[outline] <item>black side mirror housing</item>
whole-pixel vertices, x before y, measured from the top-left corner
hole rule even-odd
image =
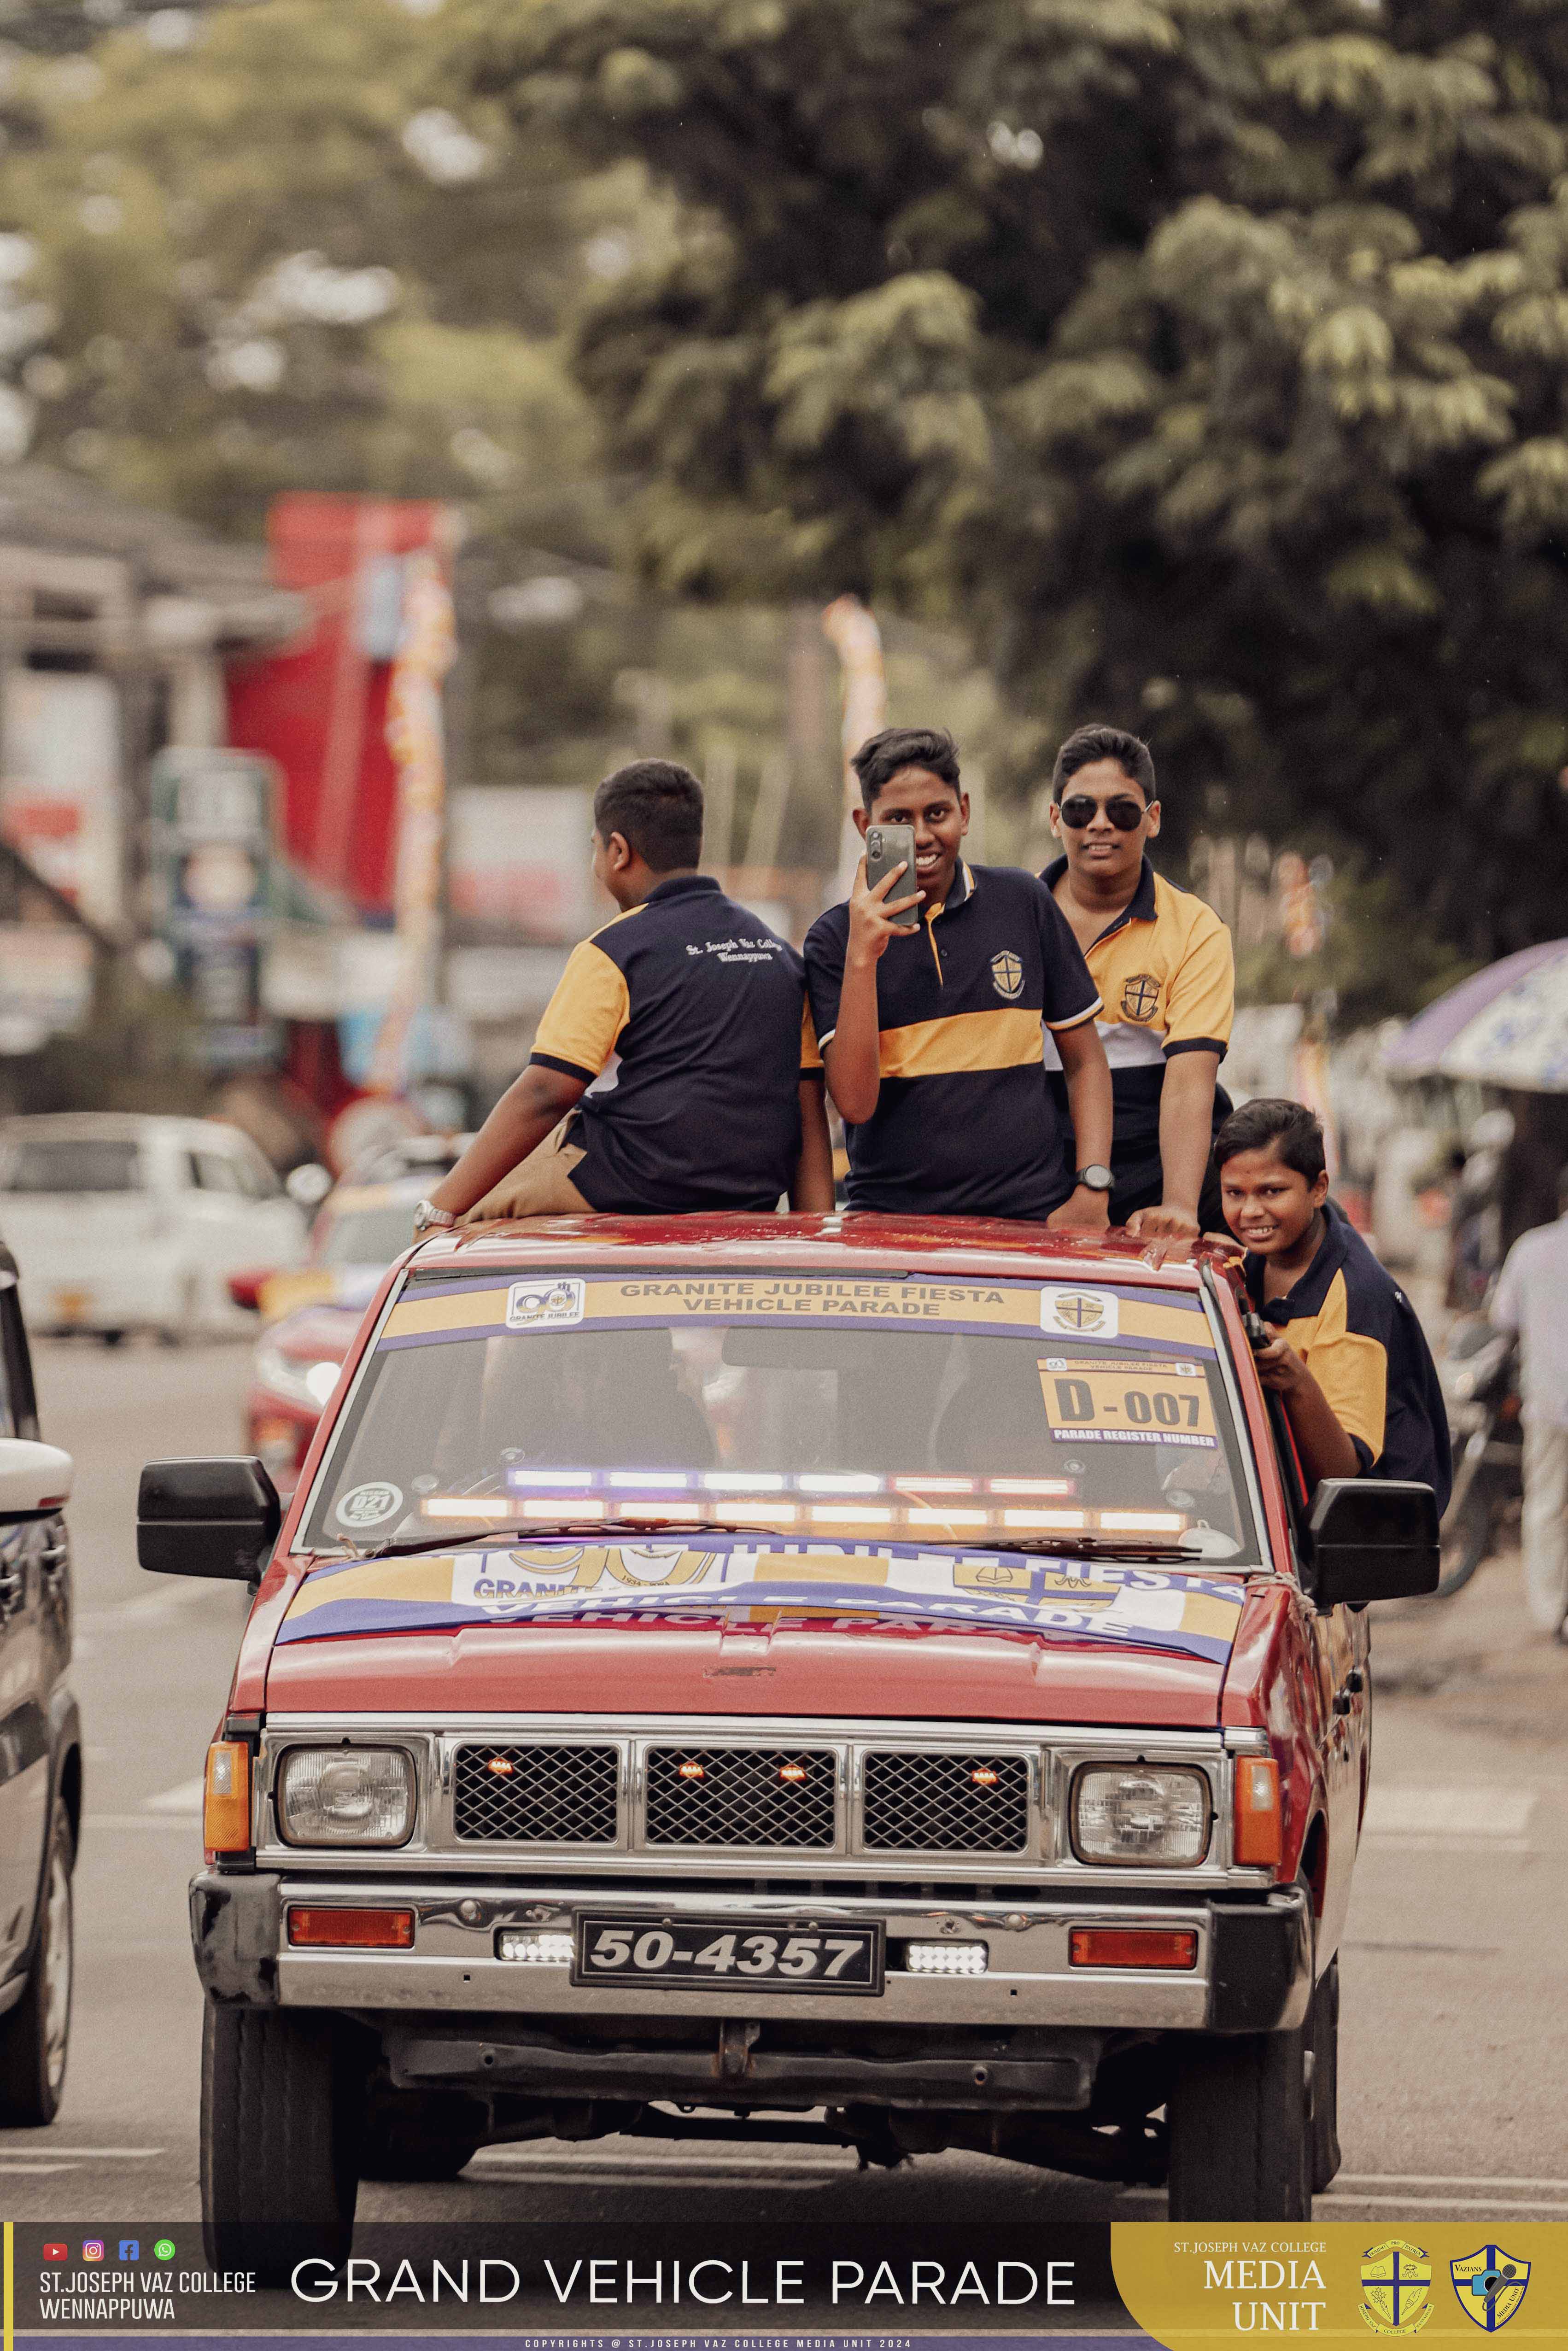
[[[279,1496],[264,1464],[256,1457],[204,1457],[155,1461],[143,1467],[139,1487],[137,1535],[139,1564],[150,1572],[252,1582],[260,1577],[279,1531],[283,1512]]]
[[[1321,1613],[1339,1604],[1363,1605],[1371,1601],[1422,1595],[1436,1591],[1440,1573],[1439,1519],[1433,1489],[1422,1483],[1360,1478],[1322,1480],[1315,1491],[1308,1525],[1312,1596]]]

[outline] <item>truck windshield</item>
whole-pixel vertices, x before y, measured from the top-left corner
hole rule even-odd
[[[1162,1289],[869,1276],[660,1270],[552,1272],[409,1281],[393,1306],[317,1479],[303,1540],[312,1548],[470,1536],[491,1527],[579,1529],[601,1520],[754,1528],[806,1541],[950,1544],[1147,1545],[1210,1562],[1259,1563],[1239,1443],[1207,1320],[1197,1296]]]

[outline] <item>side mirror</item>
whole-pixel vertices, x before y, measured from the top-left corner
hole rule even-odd
[[[1415,1596],[1436,1591],[1440,1572],[1438,1512],[1433,1489],[1422,1483],[1366,1479],[1322,1480],[1316,1489],[1308,1525],[1312,1599],[1322,1613],[1342,1603],[1358,1606],[1371,1601]]]
[[[137,1540],[139,1564],[150,1572],[254,1582],[262,1573],[281,1525],[282,1507],[276,1487],[262,1462],[254,1457],[208,1457],[156,1461],[143,1467],[139,1488]]]
[[[51,1516],[63,1507],[72,1489],[74,1465],[70,1456],[58,1448],[34,1440],[0,1437],[0,1524],[24,1523]]]
[[[285,1179],[285,1189],[289,1198],[308,1213],[317,1207],[331,1189],[334,1180],[329,1169],[318,1163],[308,1163],[293,1169]]]

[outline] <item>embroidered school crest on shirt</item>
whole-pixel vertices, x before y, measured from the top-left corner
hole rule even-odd
[[[1124,982],[1121,998],[1121,1010],[1124,1018],[1130,1022],[1145,1023],[1154,1017],[1159,1003],[1159,983],[1153,975],[1142,974],[1131,977]]]
[[[998,994],[1009,1001],[1016,999],[1021,992],[1024,976],[1022,961],[1016,954],[1004,949],[992,957],[990,967],[993,981]]]

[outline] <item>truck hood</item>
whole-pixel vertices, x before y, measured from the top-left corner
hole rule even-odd
[[[1074,1562],[993,1552],[713,1536],[690,1543],[565,1544],[319,1565],[298,1584],[278,1626],[266,1685],[268,1709],[789,1714],[1213,1725],[1246,1591],[1241,1578],[1104,1562]]]

